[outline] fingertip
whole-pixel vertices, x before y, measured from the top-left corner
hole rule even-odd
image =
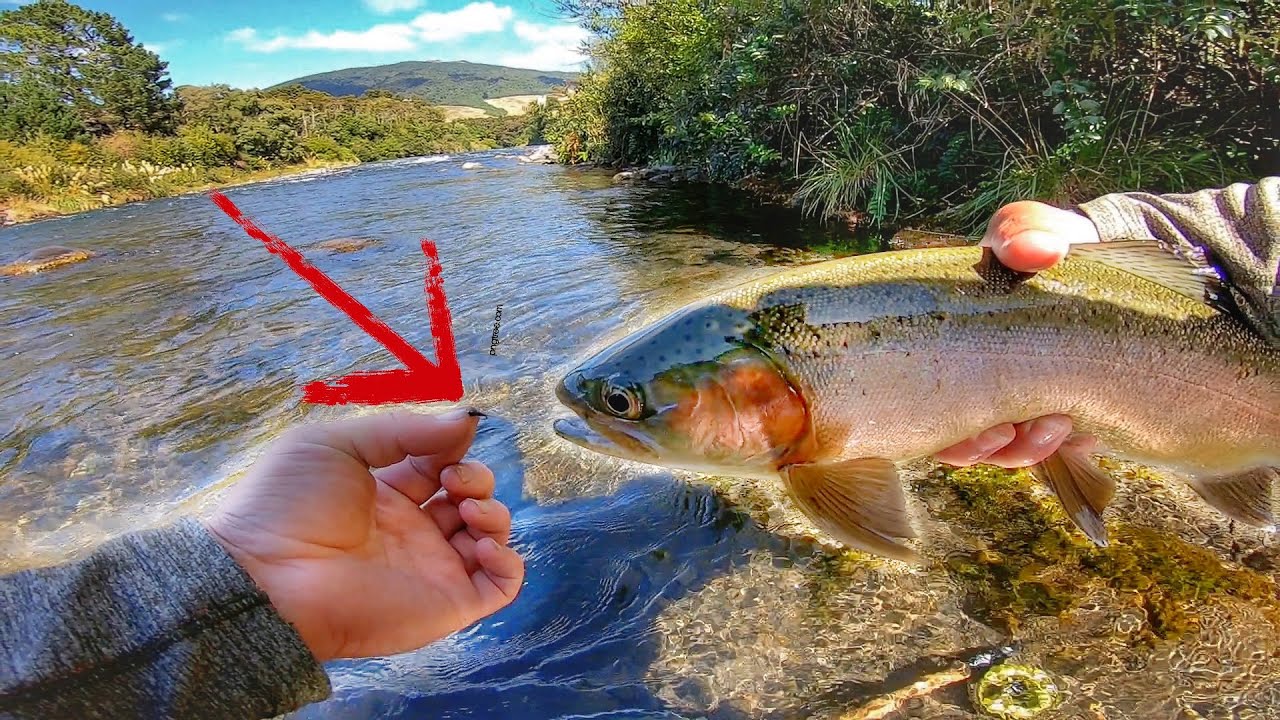
[[[523,558],[512,548],[500,544],[491,538],[486,537],[476,542],[476,560],[480,568],[473,576],[473,581],[481,592],[487,594],[496,607],[500,607],[514,600],[523,583],[525,570]]]
[[[1073,423],[1069,416],[1056,414],[1043,416],[1027,422],[1021,423],[1017,426],[1017,437],[1003,449],[984,460],[989,464],[1011,469],[1036,465],[1054,454],[1072,433]]]
[[[1015,439],[1017,430],[1010,422],[987,429],[975,436],[935,454],[935,458],[944,463],[958,467],[965,467],[982,461],[987,457],[999,451]]]
[[[1072,420],[1069,416],[1058,414],[1041,417],[1035,420],[1027,430],[1028,437],[1033,444],[1043,447],[1053,446],[1054,450],[1064,442],[1072,432],[1073,426]]]
[[[462,461],[444,468],[441,472],[441,485],[451,496],[465,498],[485,499],[492,496],[495,486],[495,479],[491,470],[481,462],[475,461]]]
[[[994,242],[993,248],[1001,262],[1012,270],[1023,272],[1037,272],[1050,268],[1062,260],[1069,250],[1069,242],[1065,237],[1057,233],[1039,230],[1026,230],[1013,235],[1003,242]]]
[[[1016,436],[1016,429],[1012,423],[1005,423],[988,429],[979,435],[977,440],[983,451],[990,453],[998,450],[1014,440]]]

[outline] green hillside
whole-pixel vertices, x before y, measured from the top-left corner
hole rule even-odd
[[[435,104],[467,106],[492,110],[484,101],[488,98],[522,95],[544,94],[576,78],[578,73],[548,72],[466,62],[410,61],[386,65],[351,68],[305,76],[275,86],[295,84],[334,95],[360,95],[370,89],[382,89],[423,98]]]

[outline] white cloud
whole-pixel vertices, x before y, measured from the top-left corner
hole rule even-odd
[[[517,21],[514,26],[514,31],[517,37],[539,44],[554,43],[564,45],[578,45],[587,39],[588,35],[587,31],[578,25],[568,24],[549,26],[541,26],[523,21]]]
[[[162,55],[172,49],[183,45],[183,40],[179,39],[164,41],[144,41],[140,43],[148,50],[158,55]]]
[[[324,33],[312,30],[300,35],[281,34],[265,39],[255,28],[245,27],[229,32],[226,38],[254,52],[271,53],[286,49],[346,50],[382,52],[397,52],[417,49],[420,42],[437,42],[461,39],[471,35],[500,32],[506,29],[514,16],[512,8],[487,2],[475,2],[453,11],[440,13],[430,12],[420,14],[407,23],[384,23],[361,31],[340,30]]]
[[[504,31],[514,14],[512,8],[505,6],[498,6],[490,2],[472,3],[457,10],[441,13],[423,13],[412,20],[410,24],[424,41],[434,42],[458,39],[469,35]]]
[[[388,14],[400,11],[405,11],[415,9],[421,5],[421,0],[364,0],[364,4],[370,9],[376,13],[383,14]]]
[[[189,17],[187,14],[178,12],[166,12],[161,14],[162,19],[167,22],[181,22]]]
[[[311,31],[299,36],[278,35],[269,39],[262,38],[254,28],[240,28],[228,34],[228,39],[239,43],[252,52],[272,53],[285,49],[301,49],[379,51],[391,52],[411,50],[416,47],[411,29],[401,24],[383,24],[358,32],[339,30],[329,33]]]
[[[544,70],[580,71],[587,58],[583,51],[583,44],[589,36],[586,30],[576,25],[541,26],[520,21],[515,23],[514,32],[517,37],[533,44],[533,48],[525,52],[504,54],[498,58],[499,64],[513,67]]]

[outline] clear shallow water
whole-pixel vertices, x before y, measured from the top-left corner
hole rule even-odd
[[[461,634],[413,654],[333,664],[334,698],[296,713],[302,718],[835,717],[952,662],[1010,641],[965,613],[964,597],[942,571],[867,564],[836,571],[773,487],[736,487],[716,493],[706,481],[585,454],[551,435],[554,381],[590,350],[709,290],[821,256],[798,248],[835,238],[834,232],[802,225],[792,213],[761,210],[718,192],[614,186],[606,173],[518,164],[510,151],[440,159],[415,158],[232,189],[226,192],[256,222],[287,240],[417,347],[431,347],[422,296],[421,237],[438,242],[468,403],[489,411],[472,454],[495,469],[499,496],[514,509],[515,543],[528,558],[528,582],[516,604]],[[58,562],[114,534],[204,509],[271,438],[292,423],[368,411],[300,405],[301,384],[358,370],[394,368],[395,361],[201,196],[168,199],[0,230],[0,261],[52,243],[84,248],[98,255],[87,263],[0,282],[0,568]],[[1030,626],[1019,639],[1018,658],[1059,672],[1070,695],[1058,717],[1230,717],[1269,717],[1280,704],[1275,641],[1246,607],[1210,612],[1202,633],[1170,649],[1142,650],[1114,646],[1115,629],[1131,622],[1123,598],[1099,596],[1069,619]],[[1226,554],[1231,540],[1222,523],[1176,486],[1155,495],[1127,486],[1117,500],[1118,514],[1165,527]],[[952,688],[908,705],[899,717],[974,717],[962,688]],[[969,542],[935,522],[924,540],[943,551]],[[361,251],[338,254],[314,246],[344,236],[376,241]],[[495,306],[503,307],[498,354],[489,356]]]

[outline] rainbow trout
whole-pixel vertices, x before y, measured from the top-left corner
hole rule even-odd
[[[1271,526],[1270,491],[1280,465],[1280,352],[1247,329],[1222,303],[1219,280],[1152,244],[1123,242],[1075,247],[1062,263],[1033,277],[1012,273],[979,247],[897,251],[842,259],[787,270],[696,302],[607,348],[569,373],[556,388],[559,399],[580,417],[555,422],[559,436],[600,453],[640,462],[709,474],[780,479],[793,501],[814,524],[848,546],[902,560],[919,559],[904,539],[915,537],[896,463],[926,457],[993,426],[1059,412],[1073,418],[1078,433],[1094,435],[1110,455],[1169,470],[1186,478],[1204,500],[1230,518],[1255,526]],[[1102,516],[1114,493],[1115,481],[1075,442],[1032,469],[1055,493],[1076,525],[1098,545],[1108,542]]]

